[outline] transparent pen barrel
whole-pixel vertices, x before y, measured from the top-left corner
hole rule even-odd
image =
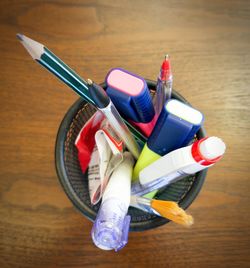
[[[124,142],[128,149],[133,155],[137,160],[140,154],[139,147],[131,133],[128,128],[125,124],[117,110],[111,101],[110,103],[106,108],[102,109],[100,109],[105,115],[108,118],[109,122],[114,129],[120,137]]]
[[[131,195],[134,195],[141,196],[151,192],[155,190],[159,190],[159,189],[172,183],[176,181],[181,179],[190,174],[175,172],[174,172],[166,176],[164,176],[147,183],[143,185],[138,181],[132,184],[131,187]]]
[[[162,109],[165,104],[166,101],[171,98],[172,90],[172,77],[170,77],[170,79],[166,81],[162,81],[159,77],[158,80],[156,90],[156,94],[155,99],[156,97],[155,104],[155,110],[157,114],[161,114],[160,113]]]
[[[165,99],[166,97],[165,101],[171,98],[172,90],[172,78],[169,80],[165,82],[167,83],[164,83]]]
[[[155,110],[156,114],[158,114],[159,115],[162,109],[162,108],[164,105],[166,98],[163,82],[164,81],[162,81],[158,78],[157,86],[156,87],[155,104]]]

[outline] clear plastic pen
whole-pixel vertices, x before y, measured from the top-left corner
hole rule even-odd
[[[109,122],[116,132],[124,142],[128,149],[136,159],[138,159],[140,152],[139,147],[131,133],[121,117],[119,113],[106,93],[103,88],[98,85],[94,83],[89,79],[87,80],[89,87],[89,91],[91,96],[99,110],[103,112],[109,121]]]
[[[173,78],[171,70],[170,60],[168,55],[166,55],[161,67],[160,73],[157,80],[156,94],[155,97],[155,113],[159,115],[163,106],[166,101],[167,100],[171,98],[172,90],[172,86]]]

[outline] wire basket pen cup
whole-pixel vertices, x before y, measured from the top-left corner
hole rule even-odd
[[[96,108],[82,99],[79,99],[72,105],[66,114],[59,128],[56,141],[55,154],[56,169],[59,180],[65,192],[75,207],[86,217],[90,220],[94,221],[101,203],[93,206],[90,201],[88,186],[88,176],[87,172],[84,174],[82,173],[78,159],[78,151],[74,144],[77,136],[84,125],[92,115],[96,112]],[[158,199],[178,202],[181,207],[185,210],[192,203],[200,191],[206,176],[206,169],[193,175],[188,176],[174,183],[167,186],[156,194],[155,198]],[[155,228],[169,222],[167,219],[130,207],[128,212],[131,216],[130,231],[142,231]],[[149,89],[154,94],[157,82],[146,80]],[[172,98],[188,103],[183,97],[174,90],[172,93]],[[205,137],[205,131],[203,127],[196,133],[196,138],[200,139]],[[102,84],[103,88],[105,89],[106,85]]]

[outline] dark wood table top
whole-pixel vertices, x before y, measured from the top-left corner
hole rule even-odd
[[[204,1],[200,0],[180,1],[47,1],[38,0],[0,1],[1,22],[0,26],[1,36],[0,48],[1,58],[0,123],[0,188],[1,192],[0,214],[0,267],[156,267],[250,267],[250,230],[249,203],[250,178],[249,174],[250,148],[250,6],[249,1]],[[92,224],[75,210],[63,191],[57,179],[54,162],[54,147],[58,127],[65,113],[78,96],[48,72],[33,61],[15,37],[16,32],[21,32],[47,46],[82,76],[101,83],[110,68],[120,66],[146,78],[156,79],[164,53],[170,54],[174,73],[174,88],[205,114],[205,126],[208,135],[217,135],[225,140],[227,147],[226,155],[218,164],[210,169],[203,188],[198,197],[188,210],[194,216],[195,224],[189,230],[171,223],[156,229],[140,233],[130,233],[128,245],[118,253],[102,251],[93,245],[90,235]]]

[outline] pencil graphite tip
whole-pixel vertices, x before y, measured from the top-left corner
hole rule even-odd
[[[18,39],[19,39],[22,44],[26,49],[33,59],[37,59],[39,60],[41,56],[44,52],[44,46],[36,41],[27,37],[27,36],[18,33],[17,35],[16,35]]]
[[[23,35],[19,33],[17,33],[16,36],[20,41],[23,41]]]

